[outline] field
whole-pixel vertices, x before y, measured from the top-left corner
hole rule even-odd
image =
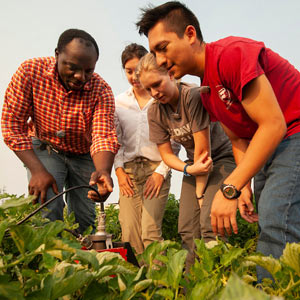
[[[197,260],[187,275],[183,269],[187,252],[180,245],[176,231],[176,213],[178,213],[178,202],[172,194],[169,199],[164,222],[164,236],[169,239],[161,243],[152,243],[138,259],[144,263],[140,269],[123,259],[116,253],[89,251],[82,250],[79,241],[64,229],[74,230],[77,226],[72,215],[67,216],[64,223],[59,221],[48,223],[39,215],[35,215],[22,225],[15,225],[35,208],[31,203],[31,198],[2,194],[0,199],[7,199],[0,207],[0,299],[60,299],[64,300],[71,299],[222,299],[300,299],[300,244],[287,244],[282,257],[278,259],[263,256],[255,252],[257,225],[249,225],[239,219],[240,234],[229,239],[230,243],[220,242],[206,245],[202,240],[196,240],[196,248]],[[120,238],[117,220],[117,209],[109,205],[106,209],[107,217],[107,230],[115,234],[115,240]],[[261,266],[270,272],[275,280],[265,279],[258,285],[256,281],[256,266]]]

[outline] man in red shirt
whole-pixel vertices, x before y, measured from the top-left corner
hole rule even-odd
[[[110,87],[94,70],[99,54],[98,46],[94,38],[84,31],[76,29],[68,29],[60,35],[54,57],[49,57],[29,59],[22,64],[14,75],[6,91],[2,115],[2,131],[5,143],[12,149],[27,168],[29,177],[29,194],[37,196],[42,203],[64,189],[75,185],[98,184],[99,189],[104,196],[108,196],[112,189],[111,169],[118,146],[113,120],[114,112],[114,98]],[[88,226],[94,225],[95,215],[94,202],[87,197],[87,190],[79,189],[68,193],[66,197],[69,211],[74,211],[76,221],[80,224],[79,229],[82,233]],[[51,220],[63,219],[63,211],[64,203],[62,197],[49,204],[50,212],[45,216]]]
[[[267,255],[271,254],[275,257],[279,257],[287,242],[300,242],[300,236],[300,127],[300,74],[290,63],[268,48],[261,42],[239,37],[230,37],[211,43],[204,42],[197,18],[183,3],[172,1],[154,8],[144,9],[141,20],[137,24],[140,34],[144,34],[148,37],[150,50],[154,54],[159,65],[164,66],[178,79],[186,74],[200,76],[202,85],[210,86],[210,94],[202,95],[203,103],[213,121],[219,120],[231,140],[237,167],[226,179],[220,190],[215,196],[211,211],[211,219],[214,232],[223,235],[225,231],[231,235],[231,228],[237,234],[236,211],[238,206],[243,217],[250,222],[256,221],[251,201],[252,195],[250,185],[251,178],[259,172],[255,179],[255,190],[258,207],[260,231],[258,250]],[[259,278],[268,274],[259,271]]]

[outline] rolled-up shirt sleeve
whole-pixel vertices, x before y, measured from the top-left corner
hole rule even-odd
[[[2,112],[1,124],[4,141],[11,150],[20,151],[32,149],[31,139],[28,135],[28,126],[27,121],[32,115],[32,88],[30,76],[26,71],[26,63],[23,63],[13,76],[6,91]]]
[[[157,173],[161,175],[162,175],[165,179],[168,174],[170,170],[170,169],[162,160],[161,162],[155,170],[154,172]]]
[[[119,144],[117,139],[115,126],[114,123],[114,114],[115,110],[114,97],[110,87],[108,85],[104,85],[99,95],[99,100],[96,105],[93,116],[92,135],[92,144],[90,150],[92,156],[98,152],[103,151],[109,151],[116,154],[119,148]]]
[[[122,146],[122,129],[117,113],[115,112],[114,120],[116,129],[117,137],[119,144],[121,145],[118,152],[115,157],[114,162],[114,166],[115,170],[120,167],[123,168],[124,168],[124,146]]]

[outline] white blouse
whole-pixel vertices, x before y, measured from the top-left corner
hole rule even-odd
[[[121,146],[115,157],[114,164],[115,170],[119,167],[124,168],[124,163],[131,161],[138,157],[144,157],[152,161],[161,161],[160,165],[156,168],[155,172],[161,174],[165,178],[170,170],[170,168],[163,162],[158,150],[157,145],[149,140],[149,128],[148,124],[147,111],[154,99],[152,97],[145,106],[141,109],[133,92],[132,86],[130,89],[116,97],[115,106],[116,106],[115,113],[115,123],[118,140]]]

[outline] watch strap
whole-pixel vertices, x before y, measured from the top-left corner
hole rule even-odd
[[[192,175],[187,172],[187,167],[191,165],[187,164],[184,166],[183,172],[184,176],[190,176]]]
[[[238,190],[234,185],[230,184],[225,184],[223,183],[220,188],[220,189],[222,192],[225,198],[230,199],[236,199],[241,195],[241,191]],[[228,187],[229,187],[233,189],[235,193],[234,195],[229,197],[228,194],[227,196],[224,190]]]

